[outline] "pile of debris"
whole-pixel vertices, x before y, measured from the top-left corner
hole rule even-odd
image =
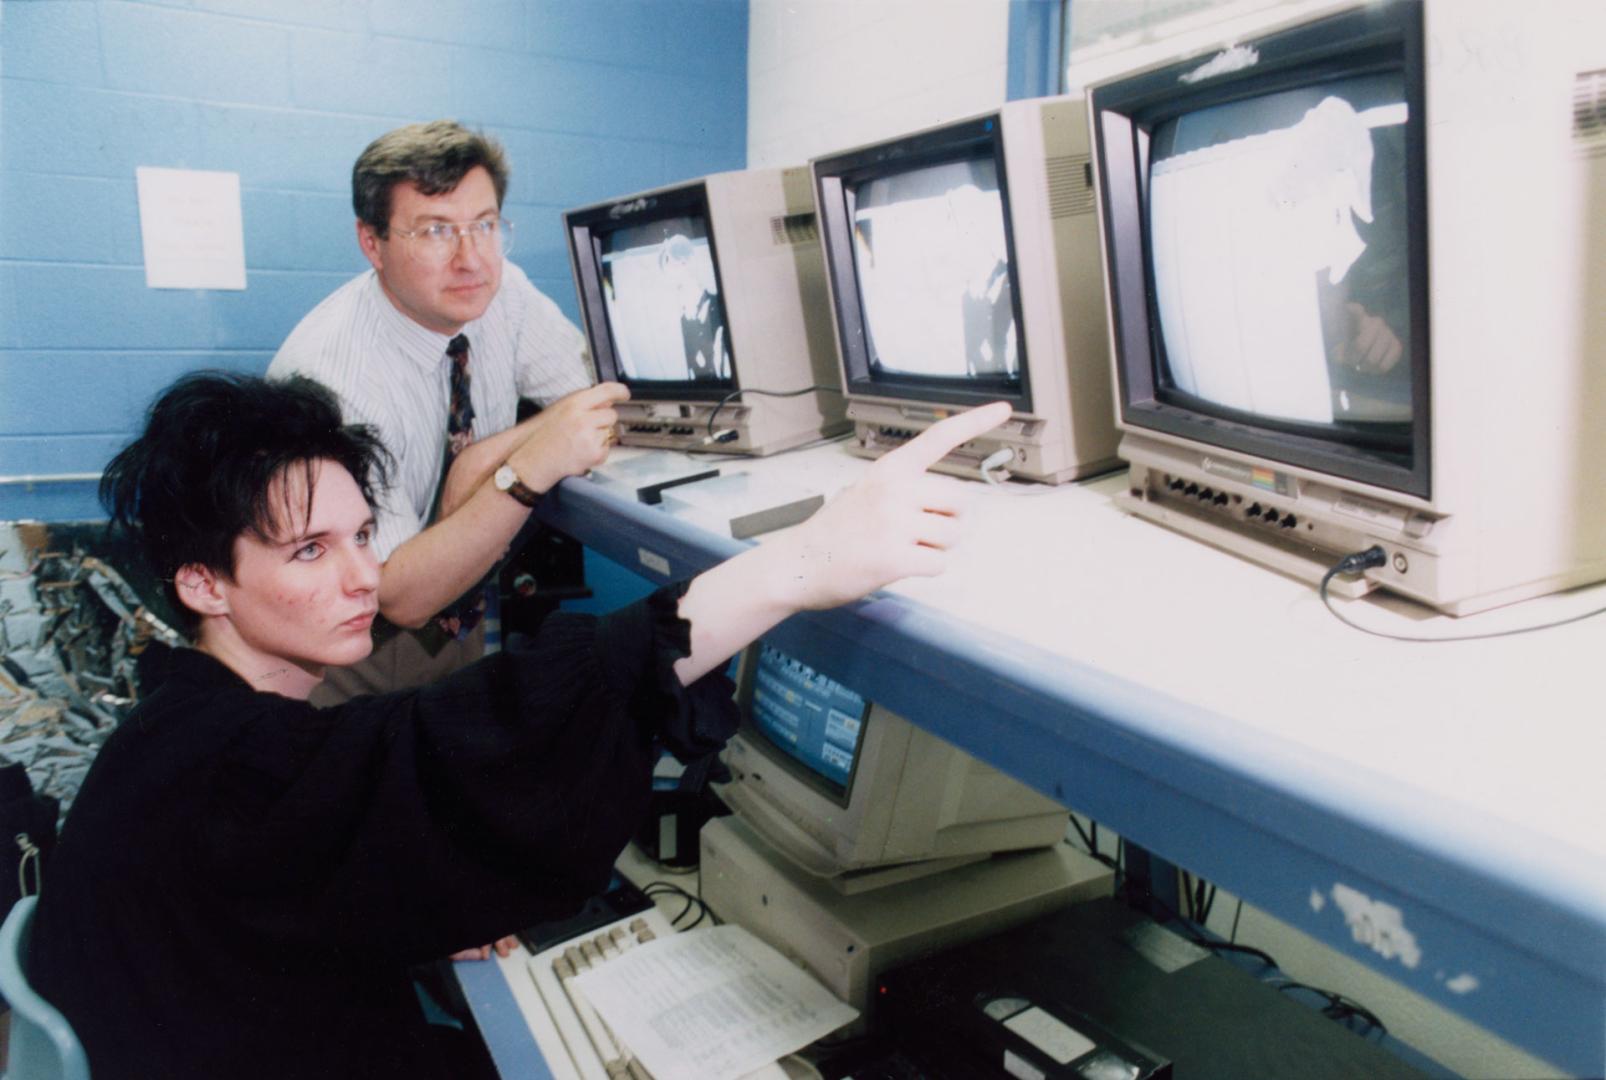
[[[180,645],[181,637],[147,609],[125,578],[100,558],[85,553],[76,542],[60,543],[45,526],[28,523],[0,523],[0,763],[23,764],[36,792],[58,798],[64,816],[99,747],[133,705],[137,696],[136,659],[152,640]]]

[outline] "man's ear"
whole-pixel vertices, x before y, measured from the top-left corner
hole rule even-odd
[[[380,238],[372,226],[358,218],[356,225],[356,230],[359,246],[363,253],[375,270],[382,270],[383,257],[380,248]]]
[[[175,574],[174,580],[177,594],[183,604],[203,617],[213,615],[227,615],[229,610],[227,598],[213,569],[194,563],[181,567]]]

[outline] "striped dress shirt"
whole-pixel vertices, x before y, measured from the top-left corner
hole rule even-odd
[[[335,291],[308,314],[285,340],[268,369],[269,379],[305,375],[336,393],[347,421],[371,425],[394,460],[388,490],[377,494],[375,548],[381,561],[428,525],[440,484],[450,396],[449,336],[433,332],[402,313],[384,294],[375,271],[369,270]],[[518,398],[528,397],[544,405],[593,383],[583,336],[551,299],[539,292],[516,264],[505,262],[499,291],[482,317],[462,328],[470,342],[472,429],[476,440],[501,432],[515,424]]]

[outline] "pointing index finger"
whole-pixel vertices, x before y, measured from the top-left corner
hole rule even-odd
[[[933,425],[911,440],[883,457],[883,461],[896,460],[920,471],[924,471],[960,445],[997,427],[1010,417],[1012,411],[1008,402],[994,402],[949,417]]]

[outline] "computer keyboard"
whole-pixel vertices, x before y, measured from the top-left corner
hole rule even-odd
[[[651,1080],[647,1072],[617,1040],[572,983],[577,974],[605,964],[638,945],[676,932],[667,918],[655,907],[623,917],[538,952],[524,960],[526,971],[551,1022],[551,1032],[534,1031],[538,1043],[556,1080]]]

